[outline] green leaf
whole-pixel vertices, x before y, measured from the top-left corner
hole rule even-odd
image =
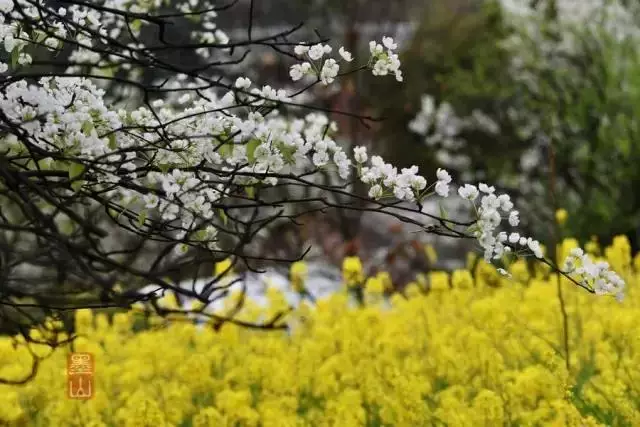
[[[140,227],[144,226],[145,222],[147,218],[147,211],[145,210],[141,211],[140,211],[138,215],[138,224]]]
[[[125,206],[122,210],[119,211],[117,216],[116,219],[117,220],[119,220],[122,215],[126,212],[130,210]]]
[[[42,42],[47,38],[47,34],[41,31],[35,31],[35,42],[38,43]]]
[[[631,145],[631,144],[628,138],[622,138],[618,139],[617,144],[616,144],[621,153],[626,157],[628,157],[630,153]]]
[[[249,198],[253,199],[255,196],[255,188],[252,186],[248,186],[246,187],[245,188],[246,194],[247,194]]]
[[[448,215],[444,208],[443,207],[441,203],[439,203],[439,205],[440,217],[446,220],[447,218],[448,220]]]
[[[133,21],[132,20],[130,27],[131,25],[131,29],[135,32],[139,32],[141,28],[142,24],[142,21],[138,19],[137,19]]]
[[[223,209],[219,209],[218,212],[218,214],[222,221],[225,226],[228,224],[228,218],[224,210]]]
[[[84,184],[86,182],[82,180],[78,180],[71,183],[71,188],[76,192],[78,192]]]
[[[53,163],[53,159],[50,157],[42,159],[41,159],[37,162],[39,169],[44,170],[50,170]]]
[[[108,78],[112,78],[115,74],[115,68],[113,67],[109,67],[105,68],[96,68],[95,70],[95,74],[103,76]]]
[[[63,221],[60,227],[60,231],[64,234],[66,235],[70,235],[74,232],[75,228],[74,223],[70,220],[65,220],[67,221]]]
[[[279,147],[279,149],[286,163],[290,164],[295,162],[294,161],[293,154],[295,153],[296,149],[295,147],[290,147],[283,144]]]
[[[109,141],[108,145],[111,150],[115,150],[117,147],[116,137],[113,133],[108,136]]]
[[[18,61],[21,50],[17,45],[13,50],[11,54],[11,62],[12,68],[16,67],[17,64],[18,66]]]
[[[255,151],[256,149],[260,144],[261,143],[259,139],[252,139],[247,143],[246,147],[246,151],[249,162],[253,163],[255,160]]]
[[[77,163],[72,163],[69,168],[69,171],[68,171],[70,179],[73,180],[84,173],[85,169],[84,165]]]
[[[231,143],[226,143],[228,144],[224,144],[218,148],[218,152],[223,158],[228,157],[232,154],[233,150],[233,144]]]
[[[82,132],[88,135],[88,134],[92,133],[91,132],[94,128],[93,123],[89,122],[91,121],[86,121],[85,123],[84,121],[82,128]]]

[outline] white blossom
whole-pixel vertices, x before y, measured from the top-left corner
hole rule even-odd
[[[251,85],[251,80],[245,77],[238,77],[235,82],[235,87],[239,89],[249,89]]]
[[[392,37],[386,37],[386,36],[382,38],[383,45],[388,49],[390,50],[394,50],[397,48],[397,44],[394,41]]]
[[[294,64],[290,69],[290,77],[291,77],[293,81],[297,81],[303,78],[311,69],[311,64],[307,62],[305,62],[301,64]]]
[[[370,198],[377,199],[383,196],[383,190],[381,186],[377,184],[372,186],[369,190],[368,195]]]
[[[511,211],[509,214],[508,221],[510,225],[515,227],[516,226],[518,225],[520,221],[519,216],[519,212],[517,211]]]
[[[0,12],[7,13],[11,12],[13,10],[14,6],[13,0],[0,0]]]
[[[81,158],[84,164],[92,165],[93,186],[98,190],[109,187],[109,196],[131,209],[141,208],[139,214],[181,224],[184,229],[176,232],[176,252],[183,254],[196,244],[215,249],[219,231],[214,225],[215,206],[226,203],[232,188],[249,188],[255,184],[276,185],[282,178],[304,174],[311,176],[321,168],[336,173],[343,183],[354,170],[360,181],[367,185],[369,197],[375,200],[387,195],[403,201],[422,203],[431,188],[416,166],[400,169],[367,151],[366,147],[355,147],[350,154],[334,139],[338,126],[324,114],[316,113],[294,118],[279,113],[283,102],[293,101],[285,90],[266,85],[253,87],[250,78],[238,77],[226,93],[206,88],[189,76],[182,74],[167,80],[170,94],[152,102],[135,108],[116,108],[99,84],[87,78],[69,77],[46,77],[36,81],[17,79],[6,84],[0,103],[0,109],[9,121],[18,123],[44,158]],[[519,216],[510,197],[483,183],[456,185],[460,197],[473,202],[475,221],[472,226],[459,229],[475,237],[487,260],[492,261],[509,252],[508,244],[519,245],[521,250],[542,258],[542,246],[538,241],[515,232],[509,234],[500,227],[519,225]],[[80,63],[116,60],[127,50],[115,48],[112,58],[89,49],[107,37],[119,38],[128,29],[124,23],[116,24],[117,14],[104,13],[74,4],[58,11],[78,27],[87,26],[91,31],[73,33],[77,46],[70,47],[70,60]],[[436,132],[441,143],[455,147],[458,134],[472,123],[491,132],[490,119],[475,111],[471,120],[458,120],[450,104],[443,102],[436,108],[433,97],[423,96],[421,114],[409,126],[427,139],[429,132]],[[338,58],[351,63],[352,54],[341,47],[333,59],[331,46],[321,44],[309,45],[294,46],[295,54],[310,61],[293,64],[289,70],[290,78],[296,82],[309,74],[325,84],[331,84],[339,74]],[[624,283],[605,263],[592,262],[580,250],[571,251],[565,266],[596,293],[621,294]],[[396,41],[386,35],[380,42],[370,41],[368,65],[375,76],[393,75],[399,82],[403,79]],[[13,24],[0,19],[0,42],[6,54],[16,53],[18,64],[28,68],[32,60],[26,49],[32,45],[31,36]],[[212,20],[206,20],[194,35],[200,43],[228,44],[228,38]],[[53,12],[46,23],[54,37],[44,38],[45,46],[61,50],[64,46],[55,37],[66,38],[71,27],[57,20]],[[437,196],[448,197],[453,179],[445,169],[437,169],[434,187]],[[142,14],[152,13],[155,2],[135,2],[129,9]],[[11,133],[2,139],[9,149],[24,148],[22,141]],[[14,1],[0,0],[0,11],[10,15]],[[24,13],[36,20],[39,15],[25,0],[16,0],[25,4]],[[211,55],[211,49],[204,48],[197,51],[205,60]],[[187,10],[199,4],[191,0],[178,7]],[[82,72],[79,68],[69,67],[70,76]],[[131,187],[117,186],[124,180],[130,180]],[[8,71],[7,64],[0,63],[0,72]],[[142,52],[145,46],[141,43],[132,48]],[[148,173],[135,174],[149,164]],[[129,71],[126,63],[121,70]]]
[[[445,184],[449,184],[452,180],[452,179],[448,172],[444,169],[440,168],[438,168],[436,173],[438,180],[444,182]]]
[[[343,47],[340,47],[339,50],[339,54],[342,58],[344,60],[347,62],[352,62],[353,59],[352,54]]]
[[[332,58],[328,58],[324,63],[320,74],[320,78],[323,84],[327,85],[333,82],[339,71],[339,66],[337,62]]]
[[[479,193],[477,187],[473,185],[469,184],[465,184],[464,186],[459,188],[458,191],[459,195],[463,198],[468,200],[473,201],[478,197]]]
[[[353,152],[354,150],[354,159],[355,159],[357,163],[361,164],[366,162],[368,158],[367,151],[366,147],[362,146],[356,146],[358,147],[354,147]]]
[[[491,194],[495,192],[495,187],[491,186],[486,185],[488,184],[483,183],[479,183],[479,187],[478,187],[480,191],[487,194]]]
[[[435,190],[437,194],[443,197],[448,197],[449,193],[449,186],[446,182],[442,181],[437,181],[436,185],[435,186]]]
[[[322,58],[324,56],[325,52],[324,46],[321,44],[312,45],[308,52],[308,55],[310,59],[314,60],[318,60]]]
[[[309,46],[303,45],[297,45],[296,47],[295,45],[294,51],[296,55],[302,55],[306,54],[309,50],[310,49]]]

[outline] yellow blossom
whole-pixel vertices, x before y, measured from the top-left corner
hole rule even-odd
[[[409,298],[414,298],[422,294],[420,287],[414,282],[410,282],[405,288],[404,292],[408,299]]]
[[[343,279],[346,285],[351,288],[361,285],[364,279],[363,267],[360,258],[356,256],[347,257],[343,260],[342,269]]]
[[[385,290],[384,285],[382,281],[379,277],[371,277],[366,280],[365,287],[365,292],[369,294],[378,295],[382,294]]]
[[[568,218],[568,213],[566,209],[561,208],[561,209],[556,210],[555,215],[556,222],[560,225],[564,225]]]
[[[449,273],[442,271],[435,271],[429,273],[429,281],[431,290],[436,291],[446,290],[450,288],[449,281]]]
[[[394,287],[394,285],[391,276],[388,272],[384,271],[380,271],[382,272],[377,273],[376,277],[382,284],[385,292],[386,291],[393,291]]]
[[[0,378],[17,380],[30,374],[34,355],[42,355],[35,378],[20,386],[0,383],[0,426],[116,426],[273,427],[331,426],[510,426],[640,426],[640,417],[635,390],[640,379],[640,339],[634,328],[640,321],[640,255],[633,258],[627,238],[616,237],[599,258],[627,271],[628,299],[623,303],[594,296],[568,283],[563,289],[568,320],[569,369],[565,360],[564,320],[557,297],[557,274],[529,274],[526,262],[513,262],[508,269],[518,281],[503,281],[494,267],[479,260],[476,270],[460,269],[450,274],[440,271],[419,274],[401,293],[386,294],[383,273],[367,279],[363,290],[369,304],[354,304],[346,291],[301,304],[286,319],[289,330],[255,330],[228,323],[204,326],[191,322],[139,318],[130,313],[76,311],[75,328],[83,333],[72,344],[53,349],[27,342],[23,337],[0,336]],[[95,355],[95,396],[87,402],[66,398],[66,357],[72,351],[89,351]],[[289,309],[285,293],[270,286],[265,307],[237,292],[229,296],[223,311],[254,322],[270,318],[276,309]],[[63,326],[57,319],[47,319],[42,328],[34,328],[30,338],[44,338]],[[361,262],[348,260],[345,271],[363,283]],[[573,247],[576,242],[567,239],[558,246],[559,253]],[[424,292],[418,281],[432,285],[439,292]],[[172,304],[170,296],[162,304]]]
[[[467,270],[455,270],[452,274],[451,278],[453,287],[457,289],[467,289],[473,287],[474,282],[471,273]]]
[[[596,236],[592,236],[590,240],[590,241],[585,244],[585,251],[590,254],[594,256],[598,256],[600,253],[600,247],[598,239]]]
[[[305,289],[305,282],[307,278],[308,274],[308,268],[306,263],[302,261],[297,261],[292,264],[290,268],[290,281],[292,286],[295,291],[299,292],[303,292]]]
[[[509,267],[509,272],[511,273],[514,280],[521,283],[527,283],[530,277],[529,267],[525,259],[519,259],[512,263]]]

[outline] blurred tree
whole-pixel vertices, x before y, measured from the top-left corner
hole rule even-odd
[[[486,2],[460,0],[455,2],[437,1],[430,4],[403,59],[406,83],[401,90],[392,89],[383,82],[371,82],[368,103],[386,119],[378,131],[381,150],[401,166],[416,164],[428,170],[441,166],[457,168],[464,178],[496,182],[529,206],[524,222],[549,225],[531,231],[554,239],[553,215],[556,208],[563,207],[572,215],[565,232],[586,240],[593,234],[604,238],[626,232],[637,246],[640,205],[635,189],[639,178],[634,161],[639,158],[638,127],[638,27],[637,10],[621,2],[607,1],[599,7],[565,1],[511,2]],[[460,127],[448,144],[436,143],[425,145],[425,136],[411,131],[407,126],[421,109],[424,93],[433,97],[433,124],[440,120]],[[495,123],[500,132],[491,132],[478,127],[458,125],[480,117],[480,113]],[[404,111],[390,106],[405,105]],[[458,167],[451,161],[462,159]]]
[[[446,1],[432,1],[425,11],[411,43],[402,58],[405,69],[405,85],[399,90],[369,79],[369,89],[363,92],[368,94],[367,100],[373,109],[384,117],[384,123],[378,130],[380,149],[403,166],[417,165],[434,170],[438,163],[434,151],[426,149],[421,138],[409,130],[407,125],[420,109],[421,95],[427,93],[433,96],[436,101],[447,100],[469,114],[476,108],[493,110],[512,95],[503,83],[509,58],[503,50],[497,48],[497,43],[506,33],[499,9],[494,7],[490,9],[477,0],[457,0],[452,2]],[[481,134],[470,135],[475,141],[469,147],[474,170],[487,172],[491,168],[499,175],[507,166],[490,153],[504,153],[512,147],[505,141],[498,141]],[[393,105],[405,105],[401,111]]]

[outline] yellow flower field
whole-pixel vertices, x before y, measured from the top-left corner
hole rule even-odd
[[[635,326],[640,323],[640,293],[635,289],[640,277],[640,257],[632,258],[626,238],[619,237],[602,253],[627,282],[628,292],[622,304],[611,298],[592,295],[561,279],[567,326],[566,341],[556,276],[541,268],[529,268],[522,260],[510,266],[511,280],[499,275],[494,268],[480,262],[473,271],[435,272],[421,275],[401,293],[389,294],[388,274],[364,279],[356,261],[349,259],[345,292],[317,302],[316,308],[304,303],[287,318],[292,326],[291,331],[257,331],[226,324],[218,331],[186,322],[163,323],[153,318],[154,327],[133,332],[136,313],[118,313],[110,319],[103,313],[77,312],[76,329],[81,336],[73,343],[74,350],[93,352],[96,363],[96,397],[85,402],[66,398],[65,373],[69,344],[57,349],[42,361],[35,379],[22,386],[0,385],[0,425],[21,426],[252,426],[277,427],[300,426],[553,426],[640,425],[640,335]],[[31,356],[27,348],[9,337],[0,339],[0,378],[18,378],[29,372]],[[297,264],[293,270],[295,288],[302,292],[306,269]],[[249,320],[265,314],[257,305],[247,305],[239,315]],[[348,295],[362,279],[364,305],[357,305]],[[275,312],[285,306],[283,295],[272,291],[269,311]],[[43,346],[31,345],[32,352],[45,356],[50,350]],[[559,251],[564,253],[577,243],[566,239]]]

